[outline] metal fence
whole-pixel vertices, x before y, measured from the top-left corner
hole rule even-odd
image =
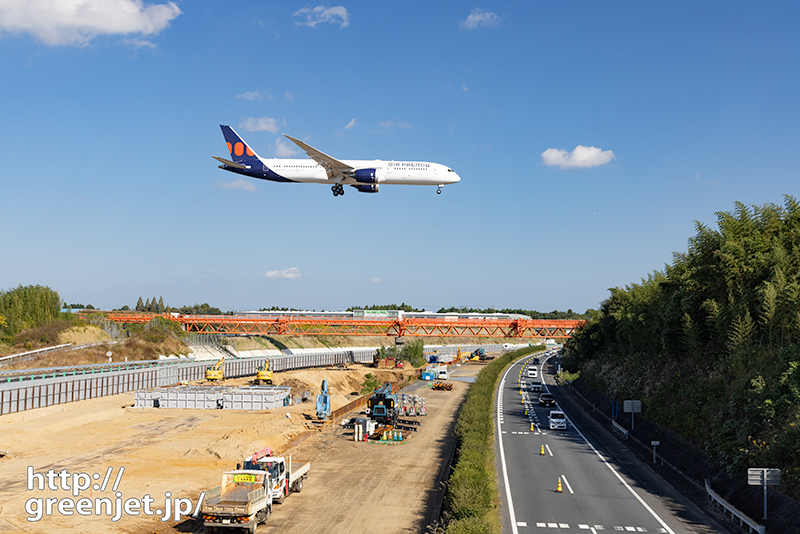
[[[94,366],[89,366],[92,374],[79,374],[73,369],[71,374],[57,373],[28,377],[24,380],[10,380],[0,383],[0,416],[12,413],[70,402],[123,393],[140,389],[161,387],[204,379],[206,367],[212,362],[205,361],[165,360],[151,363],[152,367],[142,368],[132,364],[121,367],[98,369]],[[374,354],[374,349],[358,350],[266,357],[225,359],[224,378],[235,378],[254,375],[258,367],[269,360],[271,369],[276,372],[336,365],[371,362]]]

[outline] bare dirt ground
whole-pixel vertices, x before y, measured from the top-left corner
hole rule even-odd
[[[190,519],[163,521],[151,511],[164,507],[166,497],[188,499],[195,505],[202,490],[218,485],[221,471],[230,469],[252,452],[269,445],[279,453],[292,455],[295,461],[312,461],[311,472],[302,492],[277,505],[269,523],[258,531],[304,532],[421,532],[427,523],[447,445],[452,443],[452,425],[468,385],[455,380],[453,392],[431,391],[423,381],[414,383],[403,391],[426,397],[429,416],[422,418],[422,428],[401,445],[353,443],[351,432],[335,424],[323,431],[310,431],[308,418],[316,411],[313,402],[269,411],[133,409],[133,393],[21,412],[0,417],[0,532],[89,532],[128,533],[204,532],[201,522]],[[306,390],[318,395],[322,379],[327,380],[334,409],[353,400],[367,372],[376,374],[381,381],[398,381],[415,371],[354,367],[349,370],[310,370],[276,373],[276,384],[292,385],[294,396]],[[105,508],[83,516],[63,502],[85,498],[95,507],[103,499],[142,499],[148,494],[154,501],[147,516],[143,506],[131,510],[139,515],[123,514],[115,521]],[[27,476],[30,469],[37,474],[54,470],[53,485],[63,485],[57,473],[87,473],[96,486],[80,492],[39,487],[39,479]],[[468,364],[459,368],[460,374],[476,374],[480,366]],[[44,506],[48,498],[54,501],[53,509],[40,515],[37,500]],[[100,486],[110,467],[112,471],[104,492]],[[116,493],[110,489],[124,466]],[[225,383],[245,383],[245,379]]]

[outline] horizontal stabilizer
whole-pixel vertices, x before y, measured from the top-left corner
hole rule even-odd
[[[246,169],[250,169],[250,166],[243,165],[217,156],[213,156],[211,157],[227,166],[235,168],[244,170]]]

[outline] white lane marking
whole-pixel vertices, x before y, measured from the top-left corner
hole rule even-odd
[[[617,471],[593,445],[586,437],[571,421],[567,416],[567,421],[572,425],[581,437],[593,451],[616,477],[651,515],[655,519],[658,521],[668,534],[675,534],[674,532],[660,517],[636,492],[621,476]]]
[[[559,528],[569,529],[570,528],[569,524],[563,523],[559,523]]]
[[[503,434],[502,432],[498,434],[498,441],[501,459],[501,464],[503,472],[504,484],[508,503],[510,519],[513,534],[518,534],[519,532],[517,526],[507,469],[507,465],[504,451],[503,438]],[[503,388],[508,372],[515,366],[511,365],[506,371],[503,376],[497,395],[497,409],[498,419],[500,418],[501,400],[503,393]]]
[[[527,523],[525,522],[517,522],[517,526],[523,527],[527,527]]]
[[[571,494],[574,494],[574,492],[571,487],[565,475],[561,475],[561,477],[563,480],[567,488]]]
[[[553,456],[552,450],[550,449],[549,444],[545,444],[545,447],[551,457]]]

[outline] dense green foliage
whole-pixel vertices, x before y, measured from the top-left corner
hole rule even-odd
[[[602,303],[600,314],[572,337],[565,347],[565,368],[581,371],[581,377],[616,399],[641,398],[646,406],[646,416],[681,433],[738,473],[749,467],[777,467],[782,469],[784,489],[800,497],[800,303],[800,203],[786,196],[784,208],[771,204],[749,208],[738,202],[733,213],[717,213],[717,231],[699,223],[686,253],[675,253],[673,264],[633,285],[611,289],[611,296]]]
[[[416,368],[423,366],[426,362],[424,354],[424,340],[418,339],[411,343],[405,343],[399,351],[394,347],[387,348],[382,346],[378,350],[378,355],[380,359],[391,358],[402,361],[407,362]]]
[[[493,400],[499,376],[509,363],[529,353],[544,350],[543,346],[521,348],[494,360],[481,371],[469,390],[465,401],[460,410],[456,427],[458,452],[457,461],[447,485],[445,508],[446,524],[441,531],[447,534],[494,534],[500,532],[499,501],[494,456]]]
[[[20,286],[8,291],[0,291],[0,337],[6,342],[22,330],[57,320],[61,318],[62,301],[58,293],[48,287],[40,286]]]
[[[356,306],[347,308],[346,311],[363,310],[401,310],[405,312],[421,312],[425,310],[417,309],[403,303],[399,305],[394,304],[382,305],[376,305],[360,307]]]

